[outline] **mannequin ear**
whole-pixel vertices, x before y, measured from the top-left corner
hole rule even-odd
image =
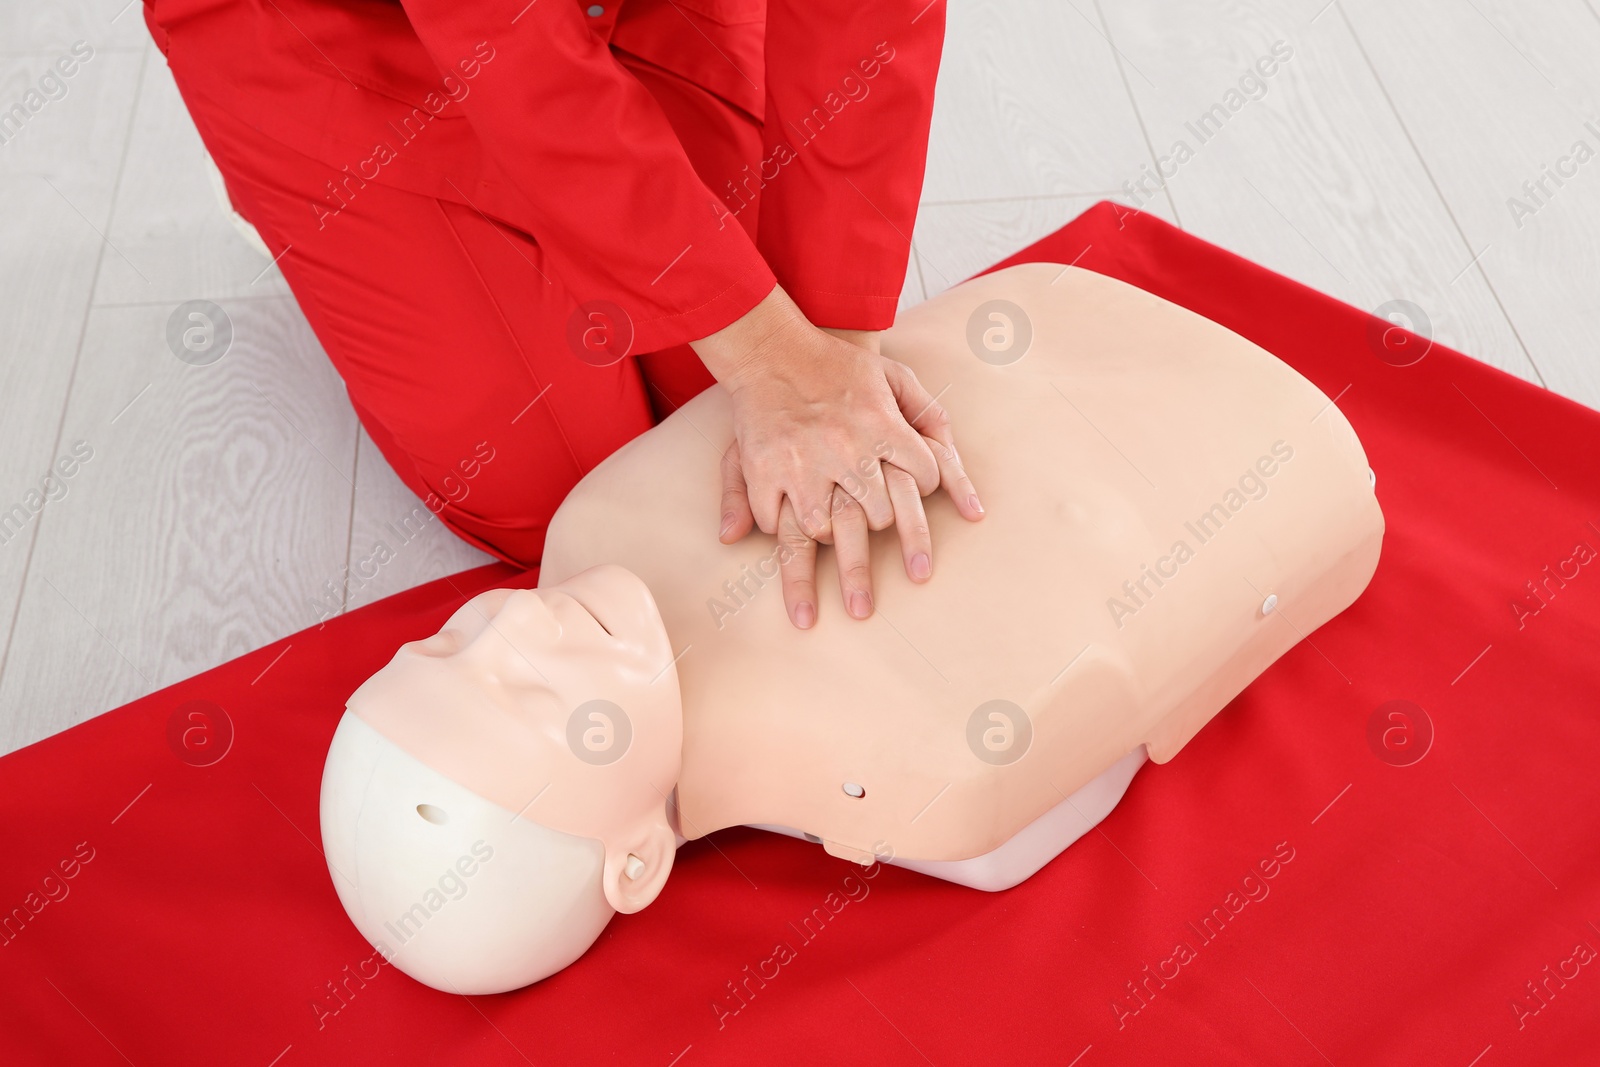
[[[630,914],[639,911],[654,901],[668,879],[676,850],[676,837],[665,821],[647,826],[629,848],[612,850],[608,848],[603,873],[603,890],[609,904],[617,913]]]

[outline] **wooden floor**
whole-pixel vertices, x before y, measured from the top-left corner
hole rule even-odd
[[[1600,408],[1600,239],[1600,48],[1600,14],[1588,0],[998,0],[952,0],[930,157],[905,300],[918,302],[1054,229],[1102,197],[1137,203],[1197,234],[1367,310],[1404,300],[1420,308],[1435,339],[1585,403]],[[0,152],[0,510],[28,502],[63,456],[74,471],[0,547],[0,751],[8,751],[319,621],[327,582],[338,588],[386,529],[420,508],[372,447],[281,277],[228,226],[208,187],[201,146],[134,2],[70,0],[43,6],[8,0],[0,7],[0,113],[80,39],[94,54]],[[347,598],[350,607],[485,560],[433,523]],[[173,308],[194,298],[224,306],[235,327],[233,350],[210,367],[177,361],[164,340]],[[1281,58],[1270,77],[1240,81],[1274,47]],[[1240,105],[1196,135],[1201,116],[1229,102]]]

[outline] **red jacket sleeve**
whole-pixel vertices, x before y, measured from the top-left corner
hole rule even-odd
[[[699,179],[653,96],[617,62],[573,0],[401,0],[415,31],[440,71],[453,71],[486,43],[496,51],[460,107],[504,175],[534,207],[536,238],[577,302],[603,298],[620,306],[633,322],[633,353],[659,350],[715,332],[754,306],[776,283],[773,275],[747,234]]]
[[[910,241],[923,180],[934,91],[944,34],[945,0],[768,0],[766,106],[758,245],[780,282],[815,325],[852,329],[881,329],[893,324],[910,252]]]

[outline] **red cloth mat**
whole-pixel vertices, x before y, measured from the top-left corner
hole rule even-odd
[[[0,910],[0,1061],[9,1064],[485,1064],[1052,1063],[1450,1064],[1593,1063],[1600,1024],[1600,774],[1600,563],[1600,415],[1436,345],[1407,367],[1422,341],[1384,333],[1373,318],[1146,217],[1104,203],[1012,259],[1071,262],[1127,280],[1220,322],[1276,353],[1326,391],[1357,427],[1374,469],[1389,528],[1376,578],[1355,605],[1282,658],[1166,766],[1146,768],[1104,824],[1018,889],[989,896],[890,868],[870,878],[812,845],[751,830],[731,830],[685,848],[662,898],[640,915],[616,918],[586,958],[547,982],[512,994],[469,999],[437,993],[380,964],[341,912],[320,854],[317,809],[320,765],[348,693],[405,641],[433,631],[466,597],[494,584],[532,585],[533,576],[491,566],[392,597],[123,707],[0,760]]]

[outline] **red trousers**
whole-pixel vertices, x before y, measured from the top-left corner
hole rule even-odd
[[[258,229],[347,389],[362,424],[403,481],[462,538],[514,564],[537,564],[552,512],[587,470],[713,381],[686,342],[725,327],[780,282],[817,325],[872,329],[888,326],[903,279],[921,177],[942,29],[942,7],[913,0],[617,0],[613,3],[413,0],[348,4],[306,0],[147,0],[147,19],[238,211]]]

